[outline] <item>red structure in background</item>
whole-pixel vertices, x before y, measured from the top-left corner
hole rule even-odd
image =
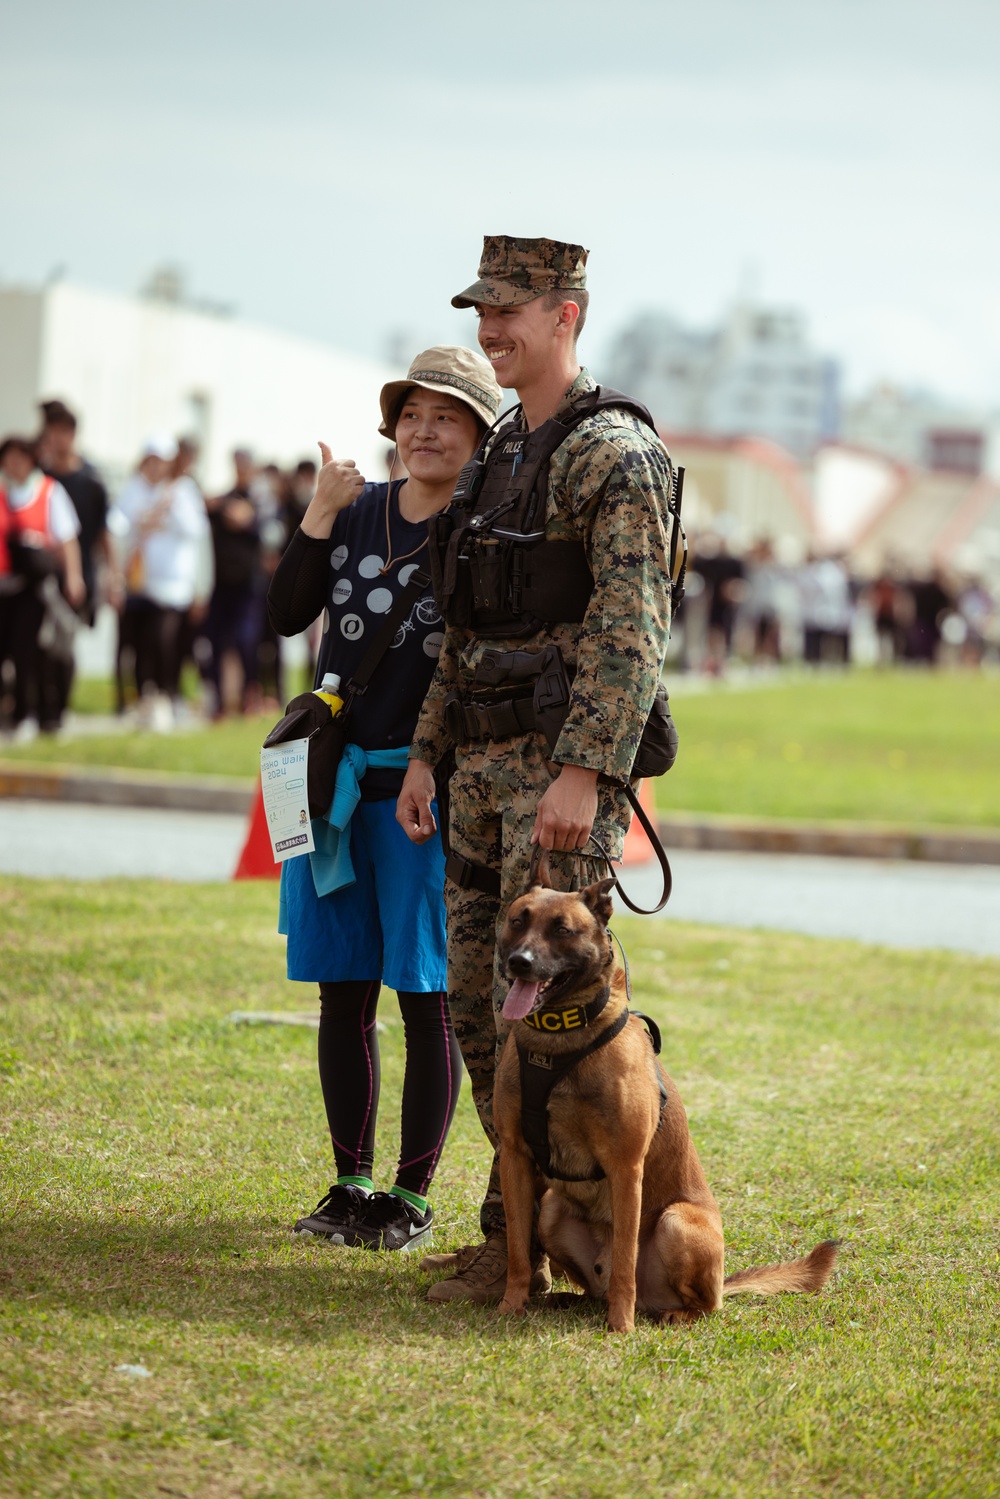
[[[261,785],[259,780],[251,807],[246,838],[233,877],[235,879],[280,879],[281,865],[274,861],[267,824]]]
[[[654,857],[653,848],[637,817],[633,816],[632,822],[626,835],[623,852],[623,865],[629,865],[643,863]],[[651,782],[644,779],[640,784],[639,795],[640,804],[655,828],[657,822],[655,799]]]

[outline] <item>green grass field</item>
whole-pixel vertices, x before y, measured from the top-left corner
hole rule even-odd
[[[1000,777],[996,769],[1000,730],[1000,677],[986,674],[858,671],[845,675],[789,675],[753,688],[721,686],[693,694],[682,680],[674,687],[674,708],[682,745],[675,768],[655,785],[660,810],[815,820],[857,820],[904,824],[1000,827]],[[0,757],[19,761],[123,766],[137,769],[244,776],[256,775],[260,743],[272,719],[231,720],[194,732],[160,736],[135,732],[36,742],[22,747],[0,749]],[[101,708],[100,684],[82,683],[81,707]]]
[[[870,671],[842,675],[790,677],[750,690],[724,688],[693,697],[678,692],[675,708],[682,746],[674,769],[656,784],[660,809],[808,819],[876,821],[914,825],[929,823],[995,827],[1000,825],[1000,776],[997,771],[1000,736],[1000,676],[975,673],[886,672]]]
[[[592,1314],[538,1308],[514,1324],[485,1309],[426,1304],[427,1278],[412,1260],[291,1241],[288,1225],[324,1191],[330,1172],[310,1030],[230,1024],[232,1010],[311,1008],[309,990],[285,983],[273,887],[3,881],[0,968],[0,1288],[0,1494],[84,1499],[177,1495],[198,1499],[425,1494],[456,1496],[816,1496],[990,1496],[1000,1493],[998,1041],[1000,962],[933,953],[900,954],[849,943],[622,920],[616,924],[630,953],[636,1001],[662,1024],[665,1053],[726,1221],[730,1268],[797,1253],[828,1235],[843,1240],[840,1271],[821,1297],[732,1302],[700,1326],[611,1337]],[[487,1162],[467,1088],[433,1193],[440,1248],[471,1240]],[[386,995],[379,1186],[391,1175],[400,1084],[401,1023]],[[120,1364],[144,1364],[151,1377],[130,1380]]]

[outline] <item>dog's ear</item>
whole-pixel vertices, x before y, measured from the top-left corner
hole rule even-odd
[[[536,887],[551,889],[551,873],[548,852],[537,843],[533,850],[529,867],[528,878],[526,890]]]
[[[606,926],[613,913],[613,907],[609,892],[615,887],[616,882],[614,878],[605,878],[585,888],[579,892],[580,898],[592,913],[602,926]]]

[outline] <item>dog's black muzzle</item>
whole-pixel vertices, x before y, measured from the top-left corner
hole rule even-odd
[[[542,977],[534,973],[535,960],[531,956],[515,950],[507,956],[505,967],[509,977],[523,979],[538,978],[541,983]]]

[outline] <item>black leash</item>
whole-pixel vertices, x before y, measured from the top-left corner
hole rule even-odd
[[[624,791],[639,821],[649,840],[660,866],[663,879],[663,892],[657,904],[647,909],[635,904],[624,889],[615,871],[610,856],[592,833],[589,840],[606,863],[610,877],[614,880],[615,887],[625,905],[634,913],[644,915],[656,914],[666,905],[672,890],[672,875],[667,855],[655,827],[646,814],[631,786],[624,786]]]
[[[617,891],[625,905],[634,913],[642,915],[656,914],[666,905],[672,890],[672,876],[668,859],[655,827],[647,816],[632,788],[627,785],[624,790],[648,838],[659,863],[663,879],[663,892],[657,904],[647,909],[636,905],[627,894],[615,873],[611,857],[592,833],[588,839],[605,863]],[[446,876],[461,888],[473,888],[494,897],[500,897],[500,873],[488,866],[477,864],[450,851],[445,864]],[[528,885],[534,884],[541,855],[548,852],[537,843],[532,849],[528,877]],[[570,851],[582,857],[586,857],[585,849]]]

